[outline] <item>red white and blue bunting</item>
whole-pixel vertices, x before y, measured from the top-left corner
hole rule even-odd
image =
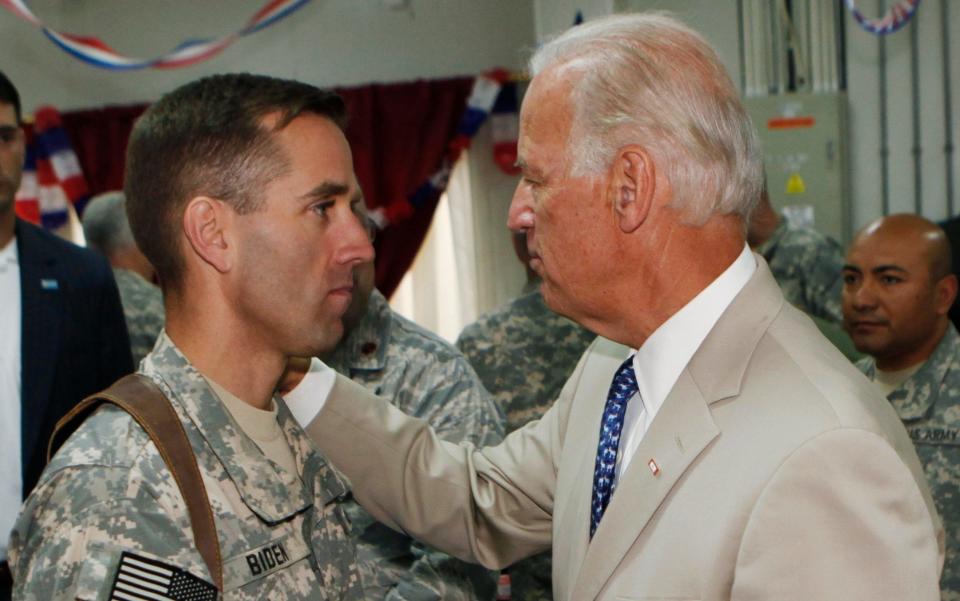
[[[68,221],[68,206],[72,205],[78,214],[82,213],[83,208],[89,198],[87,184],[67,135],[62,126],[59,113],[53,107],[42,107],[36,111],[32,138],[27,140],[25,162],[20,188],[15,197],[15,210],[18,216],[28,221],[42,225],[46,228],[58,228]]]
[[[387,225],[399,222],[409,217],[419,208],[446,190],[453,167],[462,152],[470,146],[472,139],[489,116],[504,86],[508,84],[510,77],[509,73],[501,68],[480,75],[474,81],[472,90],[467,102],[467,106],[460,119],[456,135],[449,144],[439,168],[431,175],[407,197],[398,199],[386,205],[370,210],[370,216],[379,229],[384,229]]]
[[[893,33],[904,27],[914,15],[920,3],[920,0],[899,0],[891,6],[885,15],[878,19],[871,19],[862,14],[857,8],[854,0],[845,0],[845,4],[856,22],[866,31],[875,35],[885,35]]]
[[[166,54],[150,59],[131,58],[120,54],[98,38],[60,32],[47,27],[27,6],[25,0],[0,0],[1,6],[37,27],[55,44],[66,52],[91,65],[112,70],[131,70],[147,68],[169,69],[193,65],[213,57],[240,38],[262,30],[299,9],[311,0],[269,0],[239,31],[218,39],[197,39],[184,41]]]

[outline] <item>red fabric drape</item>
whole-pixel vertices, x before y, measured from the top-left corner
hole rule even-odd
[[[91,195],[113,190],[122,189],[124,180],[125,155],[128,138],[136,119],[144,112],[148,105],[136,105],[67,112],[62,114],[63,126],[71,140],[80,165],[86,179]]]
[[[438,168],[447,146],[454,136],[472,84],[473,78],[446,79],[392,84],[381,84],[338,89],[347,106],[349,122],[346,134],[353,151],[355,168],[369,208],[387,206],[396,199],[408,196]],[[145,110],[146,104],[62,113],[63,125],[70,137],[92,194],[122,188],[127,140],[136,118]],[[430,225],[438,198],[431,198],[407,220],[389,226],[377,236],[377,287],[388,296],[392,294],[415,257]]]
[[[472,78],[451,79],[337,89],[345,100],[350,118],[346,134],[354,154],[355,169],[370,208],[385,206],[396,199],[408,196],[438,168],[449,143],[454,137],[472,85]],[[376,280],[378,288],[389,297],[396,288],[413,261],[430,225],[439,197],[433,197],[416,210],[413,216],[378,233],[376,244],[377,257]]]

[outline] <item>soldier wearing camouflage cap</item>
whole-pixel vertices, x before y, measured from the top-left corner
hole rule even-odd
[[[957,278],[951,273],[949,245],[943,232],[938,226],[919,216],[903,214],[879,219],[863,229],[851,244],[843,271],[843,305],[845,324],[859,350],[870,355],[857,365],[887,397],[908,429],[922,463],[946,532],[946,556],[941,582],[943,601],[960,601],[960,430],[960,337],[947,315],[957,292]]]
[[[341,98],[305,84],[251,75],[224,75],[205,78],[177,89],[150,108],[134,129],[128,149],[126,191],[130,223],[138,245],[157,270],[165,298],[166,329],[140,369],[159,386],[180,418],[199,464],[218,534],[224,581],[223,599],[363,599],[355,551],[343,505],[348,486],[310,443],[274,390],[289,357],[316,354],[329,350],[343,333],[341,319],[351,299],[353,268],[372,259],[373,251],[355,208],[363,202],[343,131],[344,107]],[[127,598],[209,599],[216,597],[210,574],[193,541],[190,520],[176,482],[149,436],[124,411],[105,405],[90,417],[56,454],[24,508],[13,535],[11,549],[16,598],[25,600]],[[186,580],[189,590],[173,586]]]
[[[163,327],[164,321],[163,299],[160,289],[153,282],[156,271],[136,245],[127,219],[123,192],[113,191],[98,195],[90,200],[85,208],[82,219],[84,235],[88,246],[104,255],[110,262],[120,295],[129,336],[134,365],[138,365],[153,347]]]
[[[354,299],[344,318],[346,334],[334,351],[323,358],[328,365],[378,395],[387,398],[403,412],[428,421],[444,439],[454,442],[466,441],[478,446],[498,444],[503,436],[503,420],[493,400],[463,356],[441,337],[393,312],[385,297],[374,288],[374,265],[369,263],[356,269]],[[409,536],[390,529],[377,521],[352,498],[346,505],[357,547],[365,594],[368,601],[396,600],[421,601],[440,599],[447,601],[477,601],[493,599],[494,574],[480,566],[464,562],[414,542]]]

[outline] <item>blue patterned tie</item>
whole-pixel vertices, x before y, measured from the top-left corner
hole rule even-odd
[[[617,462],[617,456],[627,403],[632,396],[638,392],[638,387],[633,366],[633,358],[631,355],[620,367],[614,377],[610,387],[602,419],[592,492],[590,534],[591,540],[607,507],[615,488],[614,481]]]

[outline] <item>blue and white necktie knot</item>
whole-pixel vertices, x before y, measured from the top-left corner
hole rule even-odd
[[[618,450],[627,404],[630,398],[639,392],[631,355],[617,370],[610,387],[602,418],[596,462],[592,493],[590,536],[592,538],[608,505],[615,488],[614,483]]]

